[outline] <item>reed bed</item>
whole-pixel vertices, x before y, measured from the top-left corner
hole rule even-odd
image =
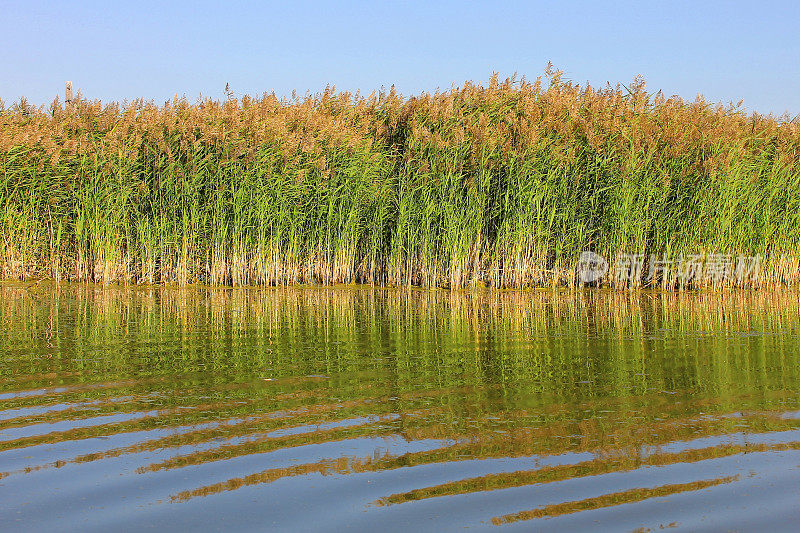
[[[648,93],[644,83],[598,89],[565,81],[556,70],[533,82],[493,77],[487,85],[468,83],[447,91],[404,98],[393,90],[365,97],[328,89],[318,95],[280,99],[273,94],[190,103],[178,98],[159,106],[139,100],[123,105],[84,100],[35,109],[23,102],[0,107],[0,278],[12,279],[44,278],[101,282],[254,285],[361,283],[384,285],[462,288],[470,286],[515,287],[574,285],[576,258],[589,249],[610,260],[612,267],[626,254],[674,258],[717,254],[761,256],[763,260],[758,278],[713,280],[712,285],[781,286],[800,282],[800,125],[723,106]],[[647,285],[675,288],[704,285],[699,279],[687,283],[671,272],[658,272],[652,279],[604,280],[602,284],[620,287]]]

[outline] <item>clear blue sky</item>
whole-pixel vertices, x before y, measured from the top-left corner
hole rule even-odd
[[[221,98],[227,82],[237,95],[274,91],[280,95],[320,91],[329,83],[338,88],[366,92],[393,84],[405,95],[442,88],[467,80],[486,81],[494,70],[505,76],[516,72],[529,78],[541,75],[548,61],[564,71],[567,78],[594,85],[629,81],[638,74],[644,75],[649,89],[691,98],[701,93],[714,103],[743,100],[748,111],[800,114],[800,1],[689,1],[417,2],[324,2],[320,1],[246,2],[163,1],[42,2],[34,0],[0,0],[0,96],[8,105],[23,95],[36,104],[48,103],[58,94],[63,99],[64,82],[71,79],[86,97],[110,101],[140,97],[160,103],[176,94],[194,100],[201,94]]]

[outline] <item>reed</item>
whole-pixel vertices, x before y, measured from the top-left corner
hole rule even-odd
[[[764,258],[758,280],[720,280],[710,285],[775,286],[800,283],[800,125],[723,106],[648,93],[643,82],[599,89],[564,81],[556,70],[543,79],[492,81],[404,99],[393,90],[364,97],[330,89],[304,98],[280,99],[273,94],[193,103],[178,98],[159,106],[139,100],[123,105],[78,99],[68,108],[56,101],[47,109],[33,109],[24,100],[10,107],[0,106],[0,277],[10,279],[46,278],[105,282],[252,285],[359,283],[457,288],[478,285],[505,287],[574,285],[574,265],[581,251],[592,250],[617,263],[624,254],[686,256],[701,254],[759,255]],[[686,285],[668,272],[654,278],[604,284],[621,287],[651,284],[674,289]]]

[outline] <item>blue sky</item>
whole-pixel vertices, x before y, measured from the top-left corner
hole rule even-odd
[[[800,114],[800,1],[725,2],[643,1],[543,2],[259,2],[148,1],[58,2],[0,0],[0,97],[8,104],[24,96],[36,104],[48,103],[58,94],[63,98],[64,81],[71,79],[87,98],[120,101],[140,97],[160,103],[174,95],[223,97],[226,82],[237,95],[274,91],[280,95],[321,91],[327,84],[367,93],[394,84],[403,95],[448,88],[465,80],[486,81],[494,70],[507,77],[515,72],[532,79],[541,74],[549,60],[575,82],[597,84],[628,82],[641,73],[649,89],[692,99],[700,92],[712,102],[743,102],[748,111]]]

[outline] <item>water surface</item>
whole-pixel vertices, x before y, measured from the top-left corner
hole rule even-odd
[[[490,529],[627,531],[667,528],[690,530],[791,530],[800,517],[800,294],[792,292],[710,292],[701,294],[405,291],[362,288],[228,289],[118,288],[80,285],[0,284],[0,529],[116,530],[187,528],[203,530]]]

